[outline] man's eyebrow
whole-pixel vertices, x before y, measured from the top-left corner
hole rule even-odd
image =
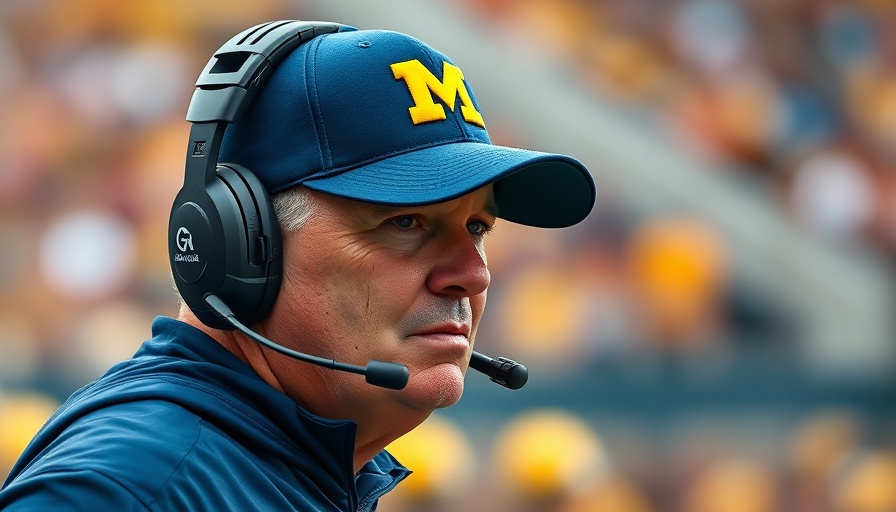
[[[383,217],[388,216],[400,210],[408,208],[407,206],[399,205],[382,204],[372,203],[365,203],[363,205],[367,212],[377,217]]]
[[[495,217],[499,217],[499,209],[495,200],[493,197],[489,197],[483,209],[489,214]]]
[[[382,217],[388,216],[397,212],[414,208],[414,206],[402,205],[397,205],[370,203],[363,203],[365,209],[371,214],[375,216]],[[491,216],[498,217],[499,215],[499,209],[493,197],[489,197],[481,209]]]

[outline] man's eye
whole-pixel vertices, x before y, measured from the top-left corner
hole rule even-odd
[[[470,233],[475,236],[483,236],[487,234],[492,230],[492,226],[484,222],[480,221],[472,221],[467,224],[467,228]]]
[[[402,229],[411,229],[419,226],[419,222],[415,217],[410,215],[400,216],[390,219],[390,222],[396,227]]]

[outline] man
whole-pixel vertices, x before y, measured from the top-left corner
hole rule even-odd
[[[175,281],[184,299],[178,320],[157,318],[152,336],[134,356],[73,395],[34,439],[12,471],[0,495],[0,508],[7,510],[375,510],[377,499],[409,473],[383,448],[421,423],[437,408],[449,406],[460,398],[490,280],[483,240],[499,218],[540,227],[564,227],[581,221],[594,205],[594,183],[584,166],[570,157],[490,145],[479,104],[457,65],[419,40],[394,32],[315,27],[300,45],[294,36],[306,25],[286,22],[253,27],[224,45],[199,80],[209,92],[196,92],[187,118],[195,123],[189,143],[185,184],[173,207],[170,230]],[[205,283],[225,259],[234,257],[263,277],[220,276],[224,285]],[[369,360],[368,379],[301,361],[302,353],[358,366]],[[250,195],[263,186],[280,226],[265,234],[266,197]],[[241,45],[259,43],[270,62],[245,75],[255,54]],[[245,106],[228,88],[235,83],[258,94]],[[219,138],[200,134],[221,129],[220,158],[214,158]],[[377,363],[385,374],[385,385],[370,375]],[[239,239],[236,249],[216,237]],[[259,289],[260,298],[244,299]]]

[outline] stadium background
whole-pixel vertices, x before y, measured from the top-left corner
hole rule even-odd
[[[524,361],[532,373],[526,389],[511,393],[470,374],[464,397],[393,447],[417,473],[382,503],[381,510],[781,512],[882,512],[896,509],[896,355],[892,322],[893,260],[896,247],[896,5],[885,0],[498,0],[355,2],[346,1],[234,0],[2,0],[0,11],[0,473],[4,475],[36,428],[65,396],[135,350],[156,314],[175,315],[164,247],[168,209],[181,180],[188,125],[183,118],[194,80],[213,51],[241,28],[272,19],[327,19],[366,28],[391,28],[419,36],[457,61],[474,87],[495,143],[567,152],[586,162],[599,184],[596,214],[579,226],[556,232],[503,225],[487,240],[494,286],[477,347]]]

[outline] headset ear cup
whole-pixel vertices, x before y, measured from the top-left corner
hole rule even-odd
[[[204,324],[221,329],[233,329],[230,324],[217,317],[204,301],[206,295],[215,294],[227,303],[239,321],[247,325],[255,324],[270,312],[279,292],[282,273],[282,246],[281,235],[271,201],[264,187],[251,172],[240,166],[225,164],[217,166],[214,178],[202,189],[183,187],[175,200],[169,227],[169,251],[175,283],[185,302]]]
[[[230,306],[239,321],[247,325],[253,325],[269,314],[278,296],[282,279],[282,236],[271,198],[265,188],[253,173],[240,165],[224,163],[217,166],[217,176],[227,185],[238,208],[235,216],[239,222],[234,236],[228,239],[227,258],[229,271],[219,296]]]

